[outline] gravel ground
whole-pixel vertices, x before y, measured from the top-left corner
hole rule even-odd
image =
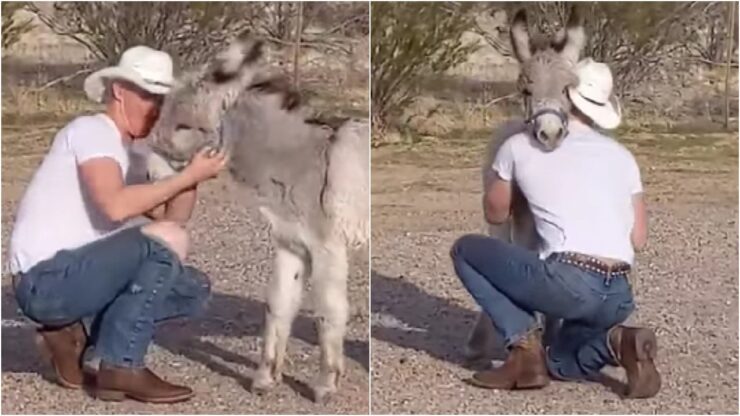
[[[501,413],[715,413],[738,414],[738,271],[737,136],[728,136],[710,142],[718,157],[693,158],[680,145],[669,150],[630,145],[638,156],[648,197],[650,220],[650,240],[646,251],[638,256],[635,290],[638,308],[629,321],[652,327],[657,331],[659,346],[658,368],[663,378],[663,388],[655,398],[644,400],[621,400],[610,387],[620,388],[618,383],[553,383],[544,390],[522,392],[499,392],[475,388],[463,382],[472,372],[463,366],[462,346],[475,317],[476,305],[454,275],[448,253],[453,240],[465,232],[483,232],[477,163],[482,145],[440,143],[420,144],[412,151],[395,147],[381,148],[373,153],[373,228],[371,294],[373,380],[371,385],[372,413],[480,414]],[[606,369],[613,380],[624,380],[620,369]]]
[[[289,342],[288,351],[290,362],[286,364],[284,382],[265,397],[250,393],[248,389],[259,355],[259,343],[263,313],[263,288],[272,268],[267,226],[254,209],[239,206],[227,196],[222,179],[204,185],[190,228],[194,243],[192,263],[211,275],[214,285],[214,293],[206,316],[199,320],[180,324],[167,324],[158,330],[155,344],[151,347],[148,362],[153,370],[169,380],[193,386],[197,394],[191,401],[173,405],[151,405],[130,401],[111,403],[95,400],[80,391],[69,391],[49,382],[50,369],[41,359],[32,341],[33,329],[18,313],[10,288],[10,279],[5,271],[2,278],[2,409],[4,414],[13,413],[39,414],[48,413],[122,414],[145,413],[349,414],[367,414],[369,408],[368,299],[367,251],[355,253],[351,267],[350,286],[351,317],[345,343],[347,371],[340,385],[340,393],[327,405],[313,404],[307,386],[317,373],[319,352],[308,295],[301,314],[294,324],[293,337]],[[7,243],[16,202],[38,159],[38,155],[12,156],[5,153],[3,157],[3,198],[2,227],[3,249]]]

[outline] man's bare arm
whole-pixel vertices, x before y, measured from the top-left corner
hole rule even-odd
[[[185,190],[167,202],[164,212],[164,219],[177,222],[183,225],[191,218],[197,198],[197,187],[194,186]]]
[[[486,189],[483,200],[484,210],[484,214],[487,222],[491,224],[499,224],[503,223],[508,219],[511,210],[512,192],[512,187],[510,182],[504,180],[494,172],[493,176],[489,182]]]
[[[633,246],[636,251],[642,250],[646,244],[648,231],[647,220],[647,211],[643,193],[638,193],[633,195],[632,200],[632,204],[634,211],[634,225],[631,234],[631,241]]]
[[[163,204],[185,190],[193,187],[199,182],[215,177],[226,165],[228,159],[226,153],[220,152],[214,156],[209,156],[207,150],[203,150],[196,155],[188,166],[182,172],[170,177],[154,183],[126,186],[120,169],[116,161],[109,157],[99,157],[91,159],[79,165],[79,169],[82,180],[93,200],[104,214],[113,221],[123,221],[148,212]]]

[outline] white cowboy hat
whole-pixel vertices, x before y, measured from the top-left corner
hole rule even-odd
[[[88,97],[95,102],[102,102],[105,87],[105,79],[121,79],[126,80],[153,94],[163,95],[169,92],[174,83],[172,58],[167,53],[144,46],[134,46],[123,52],[118,65],[104,68],[93,73],[84,80],[84,89]]]
[[[579,84],[575,87],[568,87],[568,94],[573,104],[577,108],[601,127],[605,129],[615,129],[621,122],[621,110],[617,102],[616,108],[609,99],[612,95],[613,79],[609,67],[603,63],[597,62],[589,57],[580,61],[576,66],[575,71],[579,79]]]

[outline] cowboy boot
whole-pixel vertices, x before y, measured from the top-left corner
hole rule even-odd
[[[548,385],[550,380],[545,362],[545,356],[540,337],[539,331],[532,331],[511,347],[511,350],[504,364],[500,367],[475,373],[470,381],[474,385],[485,388],[510,390],[517,389],[531,389],[542,388]]]
[[[629,398],[648,398],[657,394],[661,386],[661,378],[654,363],[657,352],[657,340],[653,331],[646,328],[628,327],[620,325],[612,328],[608,336],[609,346],[617,363],[625,369],[628,381],[625,396]]]
[[[174,403],[190,399],[194,394],[193,390],[187,387],[172,384],[162,379],[147,368],[135,368],[117,367],[101,362],[98,372],[94,394],[98,399],[109,401],[120,401],[129,398],[143,402],[156,403]]]
[[[45,327],[38,330],[36,337],[36,342],[41,351],[42,355],[48,360],[54,369],[57,382],[64,387],[72,389],[77,389],[81,387],[83,383],[83,374],[81,362],[81,358],[86,345],[87,339],[81,323],[78,322],[61,328],[55,328]]]

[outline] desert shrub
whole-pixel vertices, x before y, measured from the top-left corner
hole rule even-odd
[[[298,8],[298,2],[55,2],[52,12],[48,13],[33,5],[29,6],[44,24],[57,34],[71,38],[86,47],[96,59],[106,63],[116,61],[123,50],[135,45],[143,44],[169,52],[181,64],[190,64],[208,61],[217,50],[236,36],[247,32],[280,46],[291,45],[295,39],[299,10],[302,11],[301,27],[304,47],[335,46],[339,41],[329,35],[340,33],[352,34],[363,31],[367,24],[367,7],[351,3],[327,4],[306,3],[304,8]],[[311,25],[331,23],[330,16],[336,19],[327,30],[316,33],[306,33],[305,29]]]
[[[381,130],[417,97],[419,84],[425,75],[432,73],[441,73],[465,61],[477,45],[463,42],[462,35],[472,27],[472,19],[466,12],[469,8],[465,5],[442,3],[415,2],[411,3],[389,3],[372,3],[371,46],[372,82],[371,89],[372,115],[374,129]]]
[[[2,47],[3,51],[10,47],[19,41],[22,35],[26,33],[32,29],[33,24],[30,18],[24,19],[20,19],[14,14],[19,10],[26,6],[26,2],[2,2],[0,11],[2,15]]]
[[[524,8],[527,12],[531,27],[543,33],[553,33],[564,26],[572,7],[576,5],[584,19],[584,26],[588,39],[582,55],[610,64],[615,77],[615,87],[621,96],[628,97],[646,83],[670,73],[678,73],[698,56],[706,60],[715,60],[724,55],[723,46],[736,30],[728,28],[722,16],[727,13],[726,2],[643,2],[639,3],[623,2],[554,2],[521,2],[489,3],[480,6],[482,12],[495,13],[503,10],[510,18],[518,8]],[[497,51],[506,56],[512,55],[507,23],[505,28],[475,27]]]

